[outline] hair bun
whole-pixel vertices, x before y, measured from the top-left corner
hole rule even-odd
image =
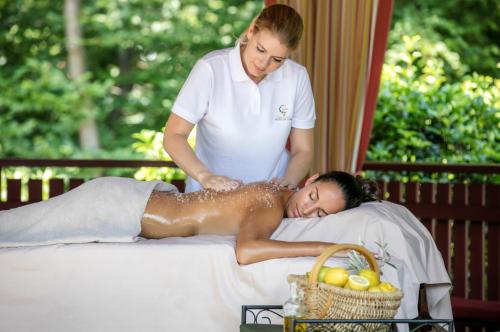
[[[378,200],[379,198],[380,190],[378,185],[375,181],[367,179],[365,179],[360,176],[356,176],[355,179],[362,191],[366,201]]]

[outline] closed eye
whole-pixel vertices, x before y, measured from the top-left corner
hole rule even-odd
[[[265,53],[266,51],[259,43],[256,47],[257,51],[260,53]],[[280,57],[273,57],[273,60],[277,63],[282,63],[284,59]]]
[[[315,191],[311,191],[309,194],[309,198],[313,201],[315,200],[319,200],[319,193],[317,188],[316,186]]]
[[[321,209],[319,209],[318,212],[318,217],[324,217],[328,215],[328,214],[325,210]]]

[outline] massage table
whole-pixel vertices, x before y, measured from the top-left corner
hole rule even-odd
[[[316,258],[308,257],[275,259],[243,266],[238,265],[235,255],[235,236],[202,235],[193,237],[152,240],[117,235],[101,238],[95,235],[81,236],[81,230],[63,230],[61,244],[43,238],[41,243],[9,243],[0,250],[0,331],[200,331],[237,332],[241,317],[241,306],[247,304],[282,304],[289,296],[286,279],[288,274],[304,274],[312,268]],[[449,294],[451,284],[440,255],[430,235],[422,224],[403,206],[387,202],[369,202],[357,208],[320,218],[300,219],[284,219],[271,238],[286,241],[321,241],[362,244],[372,252],[378,252],[378,243],[386,243],[396,269],[388,265],[382,267],[383,278],[403,290],[404,296],[396,318],[413,318],[417,316],[420,284],[426,284],[429,312],[433,318],[452,318]],[[85,207],[80,199],[71,198],[80,204],[68,209],[68,215],[57,222],[63,222]],[[346,266],[347,258],[335,257],[326,262],[330,266]],[[159,184],[152,183],[135,190],[143,196]],[[130,198],[131,193],[117,193],[111,196],[123,205],[124,197]],[[68,207],[61,202],[70,195],[63,195],[49,203]],[[123,212],[123,220],[140,210],[140,205],[137,209]],[[26,216],[32,215],[41,208],[34,206]],[[82,195],[78,188],[71,191],[72,195]],[[51,234],[45,229],[37,233]],[[111,225],[103,225],[108,228],[115,230]]]

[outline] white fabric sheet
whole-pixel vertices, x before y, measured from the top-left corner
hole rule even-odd
[[[10,248],[0,249],[0,331],[62,331],[103,331],[178,332],[185,331],[236,332],[240,323],[242,304],[282,304],[288,297],[287,274],[302,274],[311,269],[315,259],[311,257],[287,259],[276,259],[240,267],[236,262],[234,249],[235,239],[230,236],[199,236],[187,238],[171,238],[159,240],[141,240],[135,243],[99,243]],[[403,288],[408,303],[415,303],[416,298],[406,286],[411,284],[405,278],[405,267],[401,265],[398,271],[391,268],[384,268],[384,278]],[[402,307],[398,316],[406,317],[407,312],[414,309]],[[343,260],[336,259],[328,262],[331,266],[345,264]]]
[[[0,331],[208,331],[221,332],[238,331],[242,304],[281,304],[288,296],[287,274],[302,274],[311,269],[315,258],[276,259],[245,266],[237,265],[234,251],[235,237],[211,236],[156,240],[141,240],[135,243],[102,243],[51,245],[0,249]],[[397,318],[411,318],[417,315],[418,291],[420,283],[432,284],[427,291],[431,315],[436,318],[451,318],[449,297],[450,282],[441,257],[430,235],[415,217],[402,206],[386,202],[372,202],[351,210],[318,219],[286,219],[272,235],[273,239],[289,241],[318,240],[339,243],[358,243],[362,240],[370,251],[377,252],[376,242],[387,243],[398,269],[387,266],[383,268],[383,278],[401,288],[405,294]],[[145,196],[158,185],[146,184],[139,195]],[[328,265],[344,265],[346,260],[336,259]],[[145,200],[134,210],[144,209]],[[96,241],[92,235],[82,240]]]

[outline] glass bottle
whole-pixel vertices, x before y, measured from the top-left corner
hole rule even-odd
[[[295,325],[295,331],[292,331],[292,325],[291,323],[292,319],[303,319],[306,313],[306,309],[304,303],[304,293],[299,287],[298,283],[294,281],[290,283],[290,298],[285,302],[283,306],[284,316],[284,332],[306,332],[306,326],[304,323]]]

